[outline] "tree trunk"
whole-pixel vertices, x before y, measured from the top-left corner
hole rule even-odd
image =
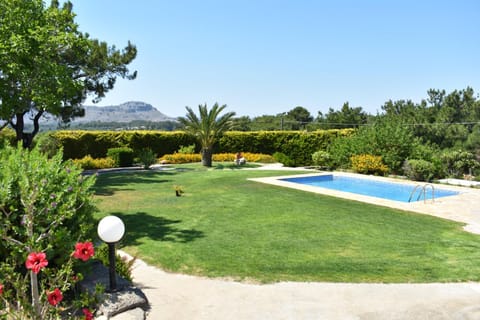
[[[39,131],[39,121],[45,110],[40,110],[35,116],[33,120],[34,130],[30,133],[24,132],[24,117],[25,113],[20,113],[16,114],[16,123],[12,125],[16,132],[16,139],[18,142],[22,141],[22,146],[25,148],[31,148],[32,146],[33,139]]]
[[[203,148],[202,151],[202,165],[207,167],[211,167],[212,165],[212,149],[210,148]]]

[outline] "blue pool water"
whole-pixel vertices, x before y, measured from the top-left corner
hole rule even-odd
[[[326,188],[346,192],[348,192],[391,200],[405,202],[409,202],[410,197],[415,187],[414,185],[381,181],[370,179],[349,177],[345,176],[329,175],[323,175],[319,176],[298,177],[290,178],[285,178],[280,180],[301,184]],[[434,188],[434,198],[450,196],[459,194],[458,192],[444,189]],[[418,187],[415,193],[412,195],[411,202],[420,200],[423,201],[424,199],[422,188]],[[432,192],[429,186],[425,193],[426,199],[432,199]]]

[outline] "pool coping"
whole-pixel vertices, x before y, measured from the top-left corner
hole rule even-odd
[[[411,184],[412,188],[417,185],[423,185],[428,183],[392,178],[333,171],[335,172],[307,173],[303,174],[274,176],[274,177],[253,178],[247,179],[252,181],[316,193],[336,197],[378,205],[417,213],[426,214],[459,222],[465,223],[464,230],[476,234],[480,234],[480,189],[474,189],[476,188],[431,183],[435,189],[453,190],[459,192],[459,194],[426,201],[404,202],[390,200],[340,191],[314,186],[310,186],[292,182],[280,180],[286,178],[331,175],[345,176],[389,182],[407,184]]]

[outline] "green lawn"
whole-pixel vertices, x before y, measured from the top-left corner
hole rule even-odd
[[[480,237],[463,231],[461,224],[428,216],[295,190],[247,181],[249,177],[285,175],[285,171],[253,171],[220,166],[207,170],[197,165],[182,165],[180,170],[161,172],[157,171],[101,174],[97,179],[96,190],[100,212],[97,217],[112,214],[122,217],[126,225],[126,235],[122,243],[123,249],[149,263],[174,272],[265,282],[285,280],[300,281],[371,282],[436,282],[480,280]],[[186,193],[181,197],[175,197],[174,185],[181,185]]]

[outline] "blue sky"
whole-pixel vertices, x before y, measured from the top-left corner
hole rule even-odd
[[[374,115],[387,100],[410,99],[417,102],[427,97],[427,89],[444,89],[448,92],[469,86],[480,93],[480,0],[405,0],[401,1],[369,0],[310,1],[306,0],[139,0],[73,0],[76,20],[81,30],[118,48],[126,46],[128,39],[138,47],[138,55],[130,69],[139,71],[137,79],[132,81],[118,80],[116,87],[98,105],[111,105],[131,101],[146,101],[168,116],[185,116],[185,105],[196,109],[199,104],[227,104],[227,110],[236,112],[238,116],[257,116],[285,112],[302,105],[315,117],[318,111],[326,113],[330,107],[338,111],[347,100],[352,107],[360,107]]]

